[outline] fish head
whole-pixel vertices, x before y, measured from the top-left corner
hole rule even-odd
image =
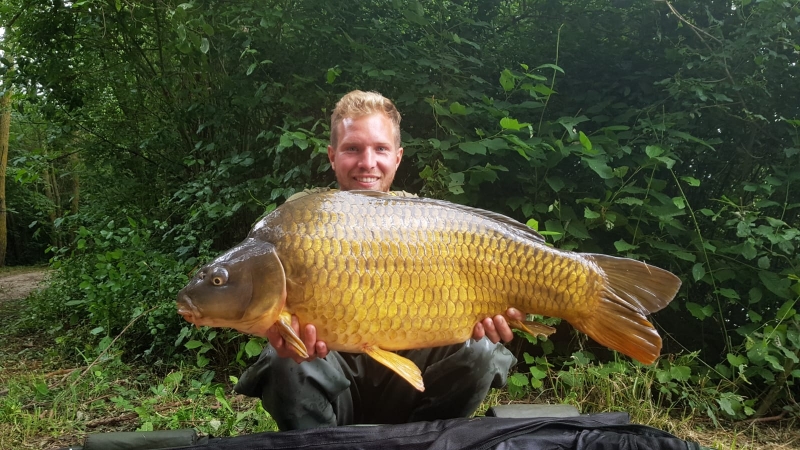
[[[196,326],[229,327],[245,333],[264,336],[268,328],[276,321],[284,306],[286,298],[286,280],[283,267],[273,244],[250,237],[197,271],[190,283],[179,292],[177,302],[178,313]]]

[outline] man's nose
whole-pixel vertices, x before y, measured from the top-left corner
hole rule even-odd
[[[367,148],[361,153],[359,161],[359,165],[363,168],[372,169],[375,165],[376,157],[375,150],[371,148]]]

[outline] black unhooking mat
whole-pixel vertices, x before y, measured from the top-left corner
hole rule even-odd
[[[509,450],[517,449],[580,450],[596,449],[649,450],[702,450],[698,444],[682,440],[664,431],[641,425],[628,424],[628,415],[624,413],[603,413],[569,418],[535,418],[517,419],[486,417],[470,419],[455,419],[394,425],[366,426],[348,426],[301,431],[260,433],[235,437],[208,439],[206,444],[179,448],[186,450],[204,450],[209,449],[236,450],[299,449],[307,450],[358,449],[372,450],[407,449],[447,450],[454,449],[486,449]]]

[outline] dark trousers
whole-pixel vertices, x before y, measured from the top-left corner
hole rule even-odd
[[[470,340],[464,344],[396,352],[413,361],[422,371],[426,391],[420,392],[390,370],[365,354],[330,352],[326,358],[298,364],[291,359],[278,357],[273,347],[269,345],[264,349],[257,362],[245,371],[234,389],[238,393],[262,399],[262,405],[272,416],[282,431],[329,426],[357,424],[392,424],[470,416],[476,410],[491,388],[499,388],[505,385],[510,368],[517,362],[514,357],[502,344],[493,344],[485,338],[479,341]]]

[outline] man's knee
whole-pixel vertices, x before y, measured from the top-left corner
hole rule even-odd
[[[272,415],[281,430],[302,429],[336,425],[337,419],[336,409],[332,403],[349,387],[349,382],[342,372],[337,359],[329,354],[330,361],[319,359],[299,364],[288,358],[280,358],[272,347],[268,346],[254,365],[247,369],[235,387],[234,391],[250,396],[261,398],[263,407]]]
[[[465,373],[465,376],[478,382],[489,383],[487,387],[500,388],[505,385],[510,370],[516,363],[516,359],[513,355],[506,347],[501,344],[495,344],[486,338],[477,341],[473,340],[467,341],[462,349],[453,356],[461,359],[463,364],[468,365],[472,369]]]

